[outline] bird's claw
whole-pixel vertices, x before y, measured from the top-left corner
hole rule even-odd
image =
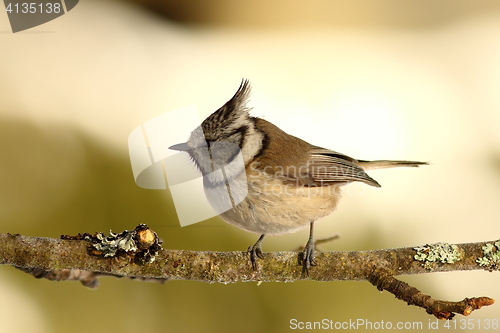
[[[300,263],[303,267],[302,272],[305,276],[309,275],[309,268],[312,266],[316,266],[317,264],[315,260],[315,246],[314,242],[310,241],[308,241],[308,242],[304,248],[303,252],[300,254],[299,259],[299,265]]]
[[[250,260],[252,265],[253,270],[256,271],[258,266],[257,265],[257,258],[262,259],[264,259],[264,257],[260,244],[255,244],[257,245],[249,246],[247,252],[250,256]]]

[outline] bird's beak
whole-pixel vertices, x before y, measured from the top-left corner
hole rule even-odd
[[[169,149],[179,151],[187,151],[191,149],[187,144],[188,143],[179,143],[181,144],[176,144],[169,147]]]

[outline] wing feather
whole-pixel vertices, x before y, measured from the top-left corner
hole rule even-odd
[[[342,182],[349,182],[360,181],[372,186],[380,187],[380,184],[364,172],[363,168],[357,165],[355,159],[337,152],[322,148],[313,148],[308,162],[309,176],[316,182],[318,182],[324,185],[330,185],[327,183]]]

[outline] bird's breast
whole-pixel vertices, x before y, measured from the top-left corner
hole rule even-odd
[[[328,215],[333,212],[340,197],[340,186],[299,186],[287,179],[253,168],[246,168],[246,174],[247,194],[245,198],[231,209],[219,214],[225,221],[244,230],[260,234],[281,234],[294,232],[307,226],[312,222]]]

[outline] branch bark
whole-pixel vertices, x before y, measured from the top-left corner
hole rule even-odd
[[[426,273],[471,270],[500,270],[500,241],[457,244],[451,245],[442,243],[423,246],[382,250],[326,252],[316,254],[317,265],[310,270],[308,276],[302,275],[302,267],[298,264],[299,252],[282,252],[264,253],[264,260],[260,260],[258,269],[253,271],[246,252],[223,252],[172,250],[160,248],[156,238],[154,243],[147,235],[143,245],[136,234],[132,236],[126,233],[105,237],[101,234],[92,235],[66,236],[62,239],[42,238],[8,234],[0,234],[0,263],[17,267],[35,276],[58,280],[80,280],[85,286],[97,287],[97,275],[110,275],[132,278],[164,280],[191,280],[210,283],[263,282],[291,282],[300,280],[321,281],[334,281],[345,280],[356,281],[367,280],[380,290],[386,290],[410,304],[422,307],[429,313],[441,319],[451,319],[456,312],[466,316],[480,307],[493,304],[493,300],[487,297],[465,299],[459,303],[436,300],[401,281],[394,276]],[[125,243],[133,238],[137,243],[131,249],[107,252],[103,249],[102,240],[106,243]],[[157,250],[145,261],[144,250],[155,245]],[[133,230],[151,230],[143,225]],[[88,272],[94,274],[91,279]]]

